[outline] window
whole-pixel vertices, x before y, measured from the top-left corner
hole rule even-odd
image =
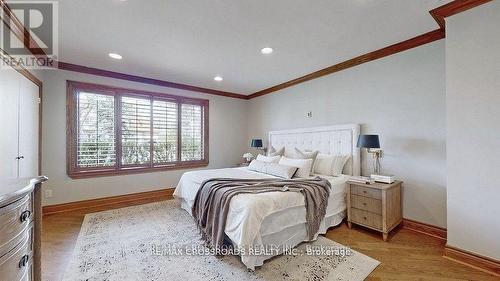
[[[68,155],[68,175],[73,178],[89,177],[184,168],[199,167],[208,165],[208,101],[164,94],[116,88],[79,82],[68,81],[68,121],[67,147]]]

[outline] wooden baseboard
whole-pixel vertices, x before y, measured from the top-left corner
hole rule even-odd
[[[446,244],[443,257],[448,259],[462,264],[494,275],[500,277],[500,261],[496,260],[473,253],[447,245]]]
[[[152,202],[166,200],[172,198],[174,190],[173,188],[168,188],[159,190],[144,192],[123,195],[87,200],[67,203],[54,205],[43,206],[42,211],[43,215],[53,214],[58,213],[77,210],[93,207],[100,206],[104,206],[113,204],[120,203],[132,202],[142,200],[149,200]]]
[[[403,219],[403,228],[418,232],[427,235],[440,239],[446,242],[447,238],[447,231],[446,229],[441,227],[435,226],[420,222],[408,219],[404,218],[406,219]]]

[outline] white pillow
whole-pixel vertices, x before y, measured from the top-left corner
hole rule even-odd
[[[257,160],[264,162],[271,163],[278,163],[281,157],[282,156],[266,156],[259,154],[256,159]]]
[[[349,155],[337,155],[335,156],[334,157],[332,167],[332,174],[335,176],[341,175],[344,167],[350,157]]]
[[[291,179],[298,169],[295,167],[282,165],[275,163],[264,162],[258,160],[254,160],[249,164],[248,168],[253,171],[256,171],[262,173],[273,175],[278,177],[287,179]]]
[[[298,168],[294,176],[295,177],[304,178],[308,178],[310,175],[310,173],[313,161],[312,159],[294,159],[285,157],[281,157],[279,164]]]
[[[326,154],[318,154],[313,168],[313,172],[316,174],[327,175],[332,175],[333,157],[332,155]]]
[[[338,175],[342,174],[343,169],[350,157],[349,155],[336,155],[322,154],[318,154],[313,171],[317,174],[338,176]]]
[[[300,149],[296,148],[295,149],[295,157],[293,158],[302,159],[312,159],[313,161],[310,173],[313,173],[313,169],[315,164],[316,159],[318,155],[319,151],[301,151]]]
[[[285,152],[285,147],[283,147],[278,150],[276,150],[272,145],[269,149],[267,157],[268,156],[283,156]]]

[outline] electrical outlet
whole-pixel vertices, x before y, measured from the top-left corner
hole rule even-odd
[[[309,118],[312,118],[312,111],[308,111],[310,112],[307,112],[306,116]]]
[[[44,191],[45,197],[45,198],[49,198],[53,197],[53,190],[49,189],[48,189]]]

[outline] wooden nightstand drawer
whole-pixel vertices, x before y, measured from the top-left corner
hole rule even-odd
[[[382,202],[381,200],[368,197],[361,196],[352,194],[351,197],[351,206],[354,208],[362,210],[369,211],[369,212],[381,215],[382,213]]]
[[[377,199],[381,199],[382,198],[382,194],[381,190],[370,188],[365,187],[361,186],[360,186],[355,185],[351,186],[351,194],[359,195],[360,196],[369,197]]]
[[[378,214],[376,214],[366,211],[353,208],[352,207],[351,212],[351,220],[352,222],[367,226],[378,230],[382,230],[382,216]]]
[[[401,191],[402,185],[402,181],[397,181],[391,184],[376,183],[368,184],[352,181],[348,181],[349,187],[349,193],[347,197],[347,203],[348,225],[350,229],[353,223],[361,225],[382,232],[384,241],[387,241],[388,233],[398,225],[402,220]]]

